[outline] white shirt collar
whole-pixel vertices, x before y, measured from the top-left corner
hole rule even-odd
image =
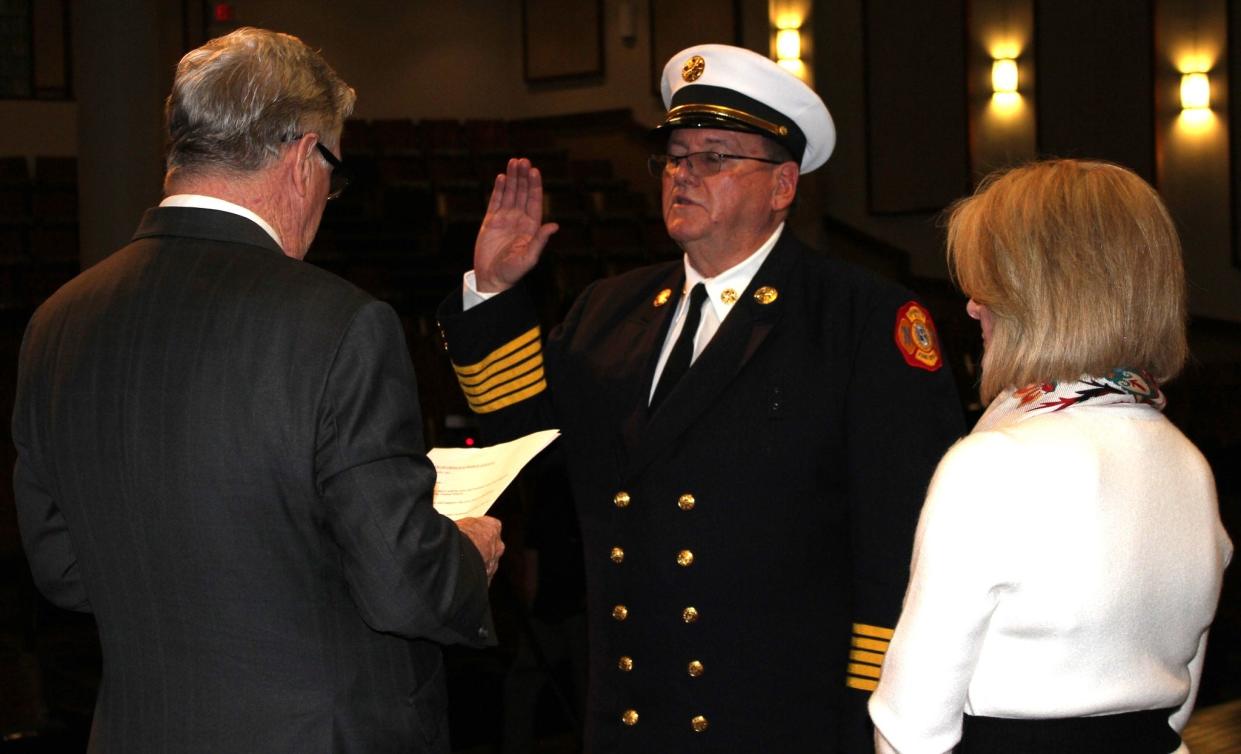
[[[776,244],[785,225],[782,221],[769,237],[754,253],[738,264],[711,278],[704,278],[690,263],[688,255],[684,256],[684,266],[686,277],[685,291],[689,291],[699,282],[703,282],[707,290],[709,301],[718,321],[722,323],[732,307],[748,287],[753,278]]]
[[[279,235],[271,225],[261,217],[247,208],[216,197],[196,194],[179,194],[166,197],[160,203],[160,207],[188,207],[224,211],[247,218],[256,223],[283,249]]]

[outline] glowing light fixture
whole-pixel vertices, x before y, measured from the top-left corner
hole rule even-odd
[[[1210,108],[1210,85],[1208,73],[1203,72],[1183,73],[1181,80],[1180,90],[1181,106],[1183,110],[1201,110]]]
[[[993,61],[991,76],[993,92],[997,94],[1015,94],[1018,90],[1018,68],[1016,60],[1009,58],[1001,58]]]
[[[799,29],[792,28],[777,30],[776,43],[777,60],[782,62],[786,60],[799,60],[801,57],[801,41]]]
[[[810,83],[810,73],[807,65],[802,58],[803,51],[800,24],[800,20],[784,19],[783,23],[776,28],[775,45],[775,56],[778,64],[804,81]]]

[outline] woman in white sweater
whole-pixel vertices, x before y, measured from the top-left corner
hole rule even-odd
[[[1167,211],[1153,189],[1130,171],[1105,163],[1060,160],[1032,164],[992,177],[953,209],[948,229],[948,261],[983,331],[981,398],[990,405],[971,434],[947,452],[931,484],[916,536],[910,586],[870,706],[879,753],[924,754],[951,752],[1167,754],[1186,751],[1178,736],[1192,709],[1220,586],[1233,547],[1220,523],[1212,473],[1200,452],[1161,414],[1165,399],[1157,384],[1176,375],[1186,358],[1184,279],[1179,242]]]

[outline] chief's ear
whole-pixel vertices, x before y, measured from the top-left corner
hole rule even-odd
[[[772,197],[772,209],[776,211],[784,210],[791,206],[795,197],[800,173],[797,163],[789,161],[777,165],[774,170],[774,185]]]

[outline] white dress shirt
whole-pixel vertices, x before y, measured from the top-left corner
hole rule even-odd
[[[655,369],[648,400],[652,396],[675,343],[681,332],[688,311],[689,293],[697,283],[702,282],[707,290],[705,305],[694,340],[694,346],[690,363],[697,359],[718,330],[740,296],[744,292],[780,237],[785,224],[781,223],[770,236],[754,253],[738,264],[711,278],[704,278],[691,264],[687,254],[683,260],[685,272],[685,286],[679,299]]]
[[[160,203],[159,207],[186,207],[217,210],[232,213],[249,219],[257,224],[279,245],[283,248],[278,234],[270,224],[257,214],[245,207],[214,197],[196,194],[179,194],[166,197]]]

